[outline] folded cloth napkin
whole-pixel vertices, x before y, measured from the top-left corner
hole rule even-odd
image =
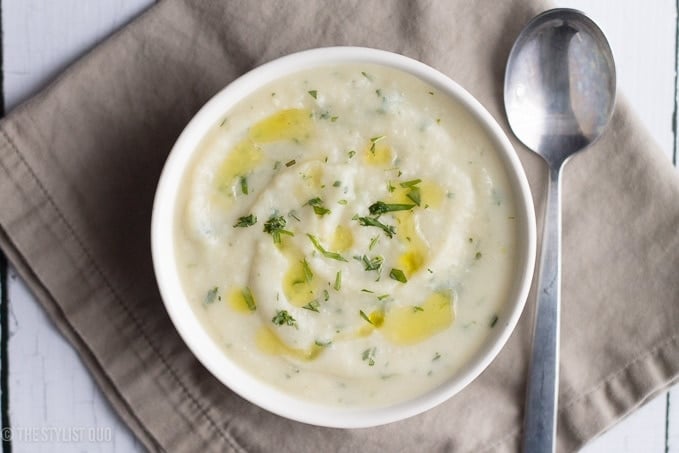
[[[242,400],[212,377],[195,359],[174,330],[158,295],[150,260],[149,225],[154,191],[165,157],[184,125],[206,100],[240,74],[275,57],[306,48],[331,45],[357,45],[381,48],[414,57],[446,73],[476,96],[510,135],[502,106],[502,77],[510,46],[523,24],[546,7],[537,0],[380,1],[376,0],[284,2],[274,1],[164,0],[70,68],[48,88],[10,114],[0,125],[0,245],[65,336],[71,341],[118,412],[148,449],[155,451],[365,451],[514,451],[518,449],[534,297],[530,297],[528,307],[515,333],[493,364],[469,387],[443,405],[405,421],[370,429],[344,430],[313,427],[277,417]],[[558,442],[560,451],[573,451],[675,380],[679,374],[679,178],[621,99],[604,138],[567,164],[564,183],[563,296],[561,379]],[[546,170],[538,158],[514,141],[530,180],[538,209],[541,213]]]

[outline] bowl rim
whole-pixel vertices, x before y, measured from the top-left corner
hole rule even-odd
[[[467,91],[443,73],[421,62],[399,54],[371,48],[342,46],[314,48],[283,56],[255,68],[237,78],[211,98],[193,117],[181,133],[170,152],[162,171],[154,198],[151,223],[151,250],[154,272],[162,300],[173,324],[184,342],[199,361],[221,382],[237,394],[263,409],[286,418],[313,425],[340,428],[359,428],[376,426],[404,419],[419,414],[440,404],[459,392],[482,373],[503,348],[517,324],[525,305],[532,281],[536,251],[536,227],[532,196],[524,170],[515,150],[503,130],[488,111]],[[502,321],[473,358],[453,376],[439,386],[410,400],[383,407],[339,407],[311,402],[279,390],[241,368],[220,349],[195,314],[180,285],[174,250],[174,229],[176,200],[181,180],[197,146],[209,130],[230,109],[253,92],[275,80],[310,68],[345,63],[382,65],[411,74],[456,100],[479,121],[498,151],[514,193],[519,241],[517,252],[520,271],[503,309]]]

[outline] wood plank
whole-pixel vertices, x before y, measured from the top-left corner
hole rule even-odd
[[[11,269],[8,285],[10,315],[9,322],[9,413],[13,434],[12,446],[14,451],[55,452],[95,451],[100,452],[134,452],[144,450],[111,408],[72,348],[63,338]],[[152,4],[153,0],[3,0],[2,6],[4,66],[4,86],[7,110],[36,92],[84,52]],[[47,434],[30,432],[36,429],[51,428]]]

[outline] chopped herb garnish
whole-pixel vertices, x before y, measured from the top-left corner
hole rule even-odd
[[[497,315],[494,315],[490,323],[490,327],[493,328],[496,324],[498,320],[499,319]]]
[[[334,187],[340,187],[341,185],[341,181],[337,180],[338,181],[334,181],[333,186]]]
[[[402,188],[410,188],[414,187],[423,181],[420,179],[413,179],[415,180],[411,180],[403,182],[399,184]]]
[[[280,326],[284,325],[297,327],[297,323],[294,317],[289,314],[286,310],[277,310],[276,315],[272,318],[272,322],[276,325]]]
[[[478,260],[482,257],[482,253],[480,252],[476,252],[475,257],[476,260]]]
[[[336,122],[338,118],[338,116],[332,116],[330,119],[331,122]]]
[[[432,360],[433,361],[439,360],[441,358],[441,354],[437,352],[436,352]]]
[[[250,289],[246,286],[242,291],[242,295],[245,302],[249,310],[254,311],[256,310],[256,304]]]
[[[337,203],[341,205],[347,205],[347,200],[343,199],[340,200],[339,199]]]
[[[369,246],[369,251],[371,251],[376,245],[379,241],[380,236],[379,235],[372,237]]]
[[[288,217],[292,218],[299,222],[301,219],[297,216],[297,212],[295,210],[291,210],[288,214]]]
[[[322,247],[318,239],[314,236],[308,233],[307,235],[314,246],[324,257],[340,261],[347,262],[347,261],[343,256],[338,253],[328,251]]]
[[[329,299],[329,293],[325,288],[323,291],[323,298],[325,302],[326,300],[326,303]]]
[[[361,73],[364,77],[370,81],[373,81],[373,77],[369,74],[363,71]]]
[[[434,273],[432,269],[428,268],[427,267],[427,271],[431,274],[433,274]]]
[[[281,234],[285,234],[290,236],[294,236],[294,233],[291,232],[284,229],[287,223],[283,216],[279,216],[273,215],[267,221],[264,225],[263,231],[272,235],[273,240],[275,244],[281,244]]]
[[[349,159],[353,158],[355,156],[356,152],[357,151],[351,150],[349,152],[348,150],[348,155]]]
[[[371,320],[370,319],[368,315],[362,310],[359,310],[359,313],[360,317],[370,324],[373,325],[374,325],[373,321]]]
[[[321,347],[326,347],[332,344],[332,340],[323,341],[319,340],[315,340],[315,345]]]
[[[319,312],[320,302],[316,299],[314,299],[307,304],[301,307],[304,309],[311,310],[309,311]]]
[[[433,95],[434,95],[434,92],[432,91],[428,91],[428,94]]]
[[[224,126],[227,121],[227,120],[226,116],[221,122],[219,125],[219,127],[220,127]]]
[[[305,257],[301,262],[302,264],[305,280],[308,284],[313,278],[313,274],[310,268],[306,259]]]
[[[396,280],[402,283],[406,283],[407,279],[405,275],[402,270],[394,268],[392,268],[389,275],[392,279]]]
[[[375,218],[369,217],[356,217],[356,218],[361,226],[370,226],[374,227],[381,228],[387,236],[387,237],[392,238],[395,233],[395,228],[390,225],[386,225],[382,223]]]
[[[296,164],[296,160],[295,159],[288,161],[285,165],[286,167],[290,167]]]
[[[409,210],[416,206],[413,204],[391,204],[385,203],[381,201],[377,201],[369,207],[369,211],[371,215],[376,215],[378,216],[387,212],[402,211]]]
[[[423,310],[425,309],[420,306],[413,306],[413,312],[420,312],[425,311]]]
[[[234,228],[239,227],[248,227],[254,225],[257,221],[257,217],[252,214],[247,215],[249,216],[245,216],[239,217],[238,221],[233,226]]]
[[[207,293],[205,297],[204,302],[206,304],[210,304],[214,302],[218,297],[220,301],[222,299],[218,295],[219,288],[217,287],[212,287]]]
[[[371,145],[370,148],[370,152],[374,154],[375,152],[375,147],[376,143],[377,143],[385,138],[385,137],[383,134],[382,136],[378,136],[370,138]]]
[[[420,190],[418,187],[414,187],[410,189],[410,191],[405,196],[415,203],[419,207],[421,203],[421,195]]]
[[[384,260],[382,256],[376,256],[370,259],[365,255],[363,255],[360,260],[361,260],[364,266],[364,271],[380,271]]]
[[[374,366],[375,362],[374,357],[376,352],[376,348],[373,348],[375,347],[364,350],[362,354],[362,359],[363,361],[367,361],[369,366]]]
[[[393,193],[395,189],[395,187],[390,183],[392,182],[388,182],[387,184],[387,188],[388,192]]]
[[[391,297],[392,296],[388,294],[384,294],[377,297],[378,300],[381,301],[385,300]]]
[[[324,206],[323,205],[323,201],[320,197],[316,197],[307,201],[305,204],[311,206],[316,214],[320,216],[322,216],[330,213],[331,211]]]
[[[245,176],[241,176],[240,179],[240,187],[243,194],[247,195],[249,192],[247,177]]]
[[[317,90],[310,90],[312,91],[308,91],[309,96],[310,95],[315,99],[317,99]]]
[[[336,291],[340,291],[342,282],[342,272],[340,271],[339,270],[336,274],[336,276],[335,281],[333,286]]]

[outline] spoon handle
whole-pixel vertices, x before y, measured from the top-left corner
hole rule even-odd
[[[523,453],[555,452],[557,403],[558,389],[560,285],[561,277],[561,210],[560,177],[561,165],[555,165],[550,171],[549,183],[544,224],[540,268],[538,279],[535,321],[533,336],[532,351],[524,418]]]

